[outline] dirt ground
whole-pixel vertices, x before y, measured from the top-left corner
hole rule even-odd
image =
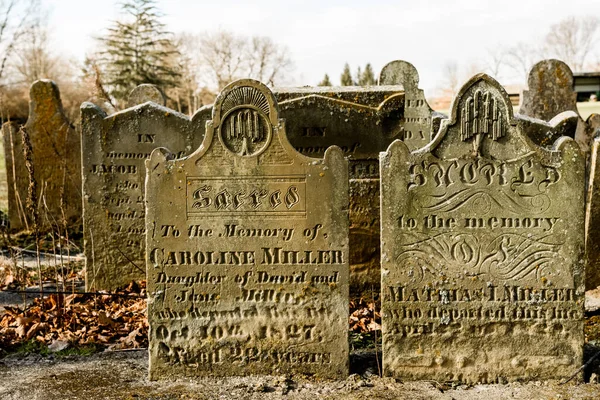
[[[37,399],[43,400],[56,399],[103,399],[107,400],[118,399],[281,399],[440,399],[484,399],[488,400],[505,399],[600,399],[600,384],[580,384],[570,383],[561,386],[558,382],[545,382],[515,383],[504,385],[479,385],[471,387],[461,386],[454,388],[443,386],[435,382],[400,382],[390,378],[380,378],[369,368],[363,368],[362,374],[354,374],[342,381],[316,381],[299,377],[238,377],[222,379],[214,378],[191,380],[182,379],[174,382],[150,382],[147,378],[147,351],[137,351],[102,353],[91,356],[72,356],[59,360],[33,354],[27,355],[14,355],[0,360],[0,399],[7,400]],[[358,371],[365,361],[355,357],[352,368]]]

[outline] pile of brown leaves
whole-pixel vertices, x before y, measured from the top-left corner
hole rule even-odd
[[[350,308],[349,327],[350,331],[357,333],[364,333],[381,330],[381,318],[380,309],[378,305],[375,301],[367,302],[362,298],[350,301]]]
[[[72,294],[68,295],[52,294],[44,298],[35,299],[34,303],[24,310],[14,307],[5,307],[6,313],[0,317],[0,349],[8,350],[20,344],[35,340],[49,346],[51,350],[61,349],[71,346],[94,344],[106,346],[110,349],[119,349],[147,347],[148,343],[147,335],[148,329],[146,314],[146,306],[145,283],[138,284],[133,281],[127,288],[114,294]]]

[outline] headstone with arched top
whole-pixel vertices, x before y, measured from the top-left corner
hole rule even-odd
[[[347,320],[348,316],[348,185],[347,161],[338,147],[327,148],[323,158],[310,158],[299,153],[288,143],[284,119],[280,119],[277,102],[268,88],[256,81],[243,79],[227,86],[217,98],[204,140],[195,153],[182,160],[171,160],[172,154],[164,149],[155,150],[147,162],[146,211],[150,374],[151,379],[204,375],[229,375],[303,373],[325,378],[344,377],[348,372]]]
[[[531,140],[521,120],[513,115],[511,103],[504,89],[488,75],[478,74],[464,85],[453,102],[450,120],[443,121],[439,135],[425,148],[412,152],[399,140],[381,155],[383,369],[385,374],[410,380],[425,379],[476,383],[568,378],[577,371],[582,361],[584,308],[584,213],[585,157],[577,143],[569,137],[558,138],[550,149],[540,147]]]

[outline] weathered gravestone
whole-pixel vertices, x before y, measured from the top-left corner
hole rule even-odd
[[[488,75],[478,74],[465,84],[453,102],[451,120],[444,121],[439,134],[429,146],[411,153],[404,143],[397,141],[381,157],[383,365],[385,374],[410,379],[452,380],[474,383],[570,377],[581,366],[583,346],[584,290],[583,234],[585,157],[576,142],[566,137],[559,139],[551,150],[535,146],[513,115],[510,100],[502,87]]]
[[[308,156],[321,157],[329,146],[338,145],[349,160],[350,196],[350,281],[352,292],[358,294],[364,291],[379,290],[380,283],[379,204],[379,176],[378,155],[397,139],[404,140],[411,150],[422,147],[430,141],[432,132],[439,127],[439,115],[432,111],[426,101],[422,90],[418,88],[418,75],[414,66],[404,61],[392,61],[381,71],[380,86],[360,87],[321,87],[275,88],[274,93],[279,104],[281,117],[286,120],[286,130],[289,141],[298,151]]]
[[[530,71],[528,79],[528,90],[523,90],[519,113],[528,116],[545,121],[549,121],[565,111],[572,111],[578,116],[577,127],[571,135],[577,141],[584,152],[589,152],[592,139],[584,121],[579,117],[576,100],[577,96],[573,86],[573,73],[567,64],[559,60],[553,59],[539,61]]]
[[[586,270],[586,289],[590,290],[594,289],[600,285],[600,153],[600,114],[593,114],[588,117],[586,124],[592,133],[594,138],[592,145],[588,171],[588,182],[586,208],[586,257],[587,261]]]
[[[166,105],[166,100],[164,95],[162,91],[156,86],[152,84],[142,84],[134,88],[129,95],[128,102],[128,107],[134,107],[137,105],[142,104],[149,101],[161,105]]]
[[[418,87],[419,81],[418,71],[411,63],[401,60],[394,60],[385,65],[381,70],[378,81],[378,85],[398,85],[402,86],[404,93],[403,137],[402,139],[410,149],[420,148],[427,144],[433,137],[438,132],[441,120],[447,117],[443,114],[432,110],[425,98],[423,90]]]
[[[348,372],[348,190],[347,163],[340,148],[329,148],[322,159],[306,157],[295,151],[286,138],[285,120],[280,119],[277,103],[267,87],[254,80],[241,80],[228,85],[217,98],[203,143],[197,151],[185,159],[170,161],[172,155],[163,149],[155,150],[147,163],[147,247],[150,378],[208,375],[234,375],[284,373],[306,373],[325,378],[344,377]]]
[[[145,103],[108,116],[98,107],[90,103],[82,104],[82,149],[84,208],[84,250],[86,258],[86,287],[90,290],[110,290],[115,289],[135,279],[145,279],[145,234],[144,215],[145,211],[144,194],[145,172],[144,161],[156,147],[167,146],[181,156],[191,153],[202,141],[205,121],[208,116],[204,109],[199,110],[191,120],[186,116],[152,102]],[[138,96],[136,101],[144,101],[143,97]]]
[[[34,177],[37,183],[38,215],[38,223],[40,227],[49,227],[58,224],[62,227],[65,222],[71,225],[81,221],[81,180],[80,137],[64,114],[59,90],[55,83],[49,80],[38,80],[30,87],[30,98],[29,117],[24,127],[29,135],[32,151],[32,161],[34,168]],[[24,158],[22,136],[16,123],[5,123],[3,127],[4,147],[7,176],[9,217],[11,229],[32,228],[32,220],[26,208],[29,178]]]

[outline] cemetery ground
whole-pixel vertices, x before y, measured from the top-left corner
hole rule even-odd
[[[174,381],[149,381],[147,377],[148,362],[145,282],[133,282],[121,289],[108,293],[85,294],[83,286],[84,269],[81,253],[81,235],[77,232],[69,232],[70,243],[49,232],[40,239],[41,268],[38,268],[35,241],[32,234],[2,235],[3,258],[0,267],[0,395],[2,399],[96,398],[109,399],[211,399],[216,398],[239,399],[287,398],[291,399],[336,398],[358,399],[377,398],[448,399],[558,398],[591,399],[600,397],[600,384],[595,383],[600,375],[600,357],[590,361],[583,374],[586,383],[537,382],[488,385],[459,385],[435,381],[407,382],[379,376],[381,372],[380,302],[376,293],[369,298],[351,298],[349,319],[350,375],[346,380],[330,381],[312,379],[308,376],[254,376],[223,378],[178,379]],[[588,292],[587,300],[585,357],[587,362],[600,351],[600,289]],[[43,300],[40,299],[39,271],[42,275]]]

